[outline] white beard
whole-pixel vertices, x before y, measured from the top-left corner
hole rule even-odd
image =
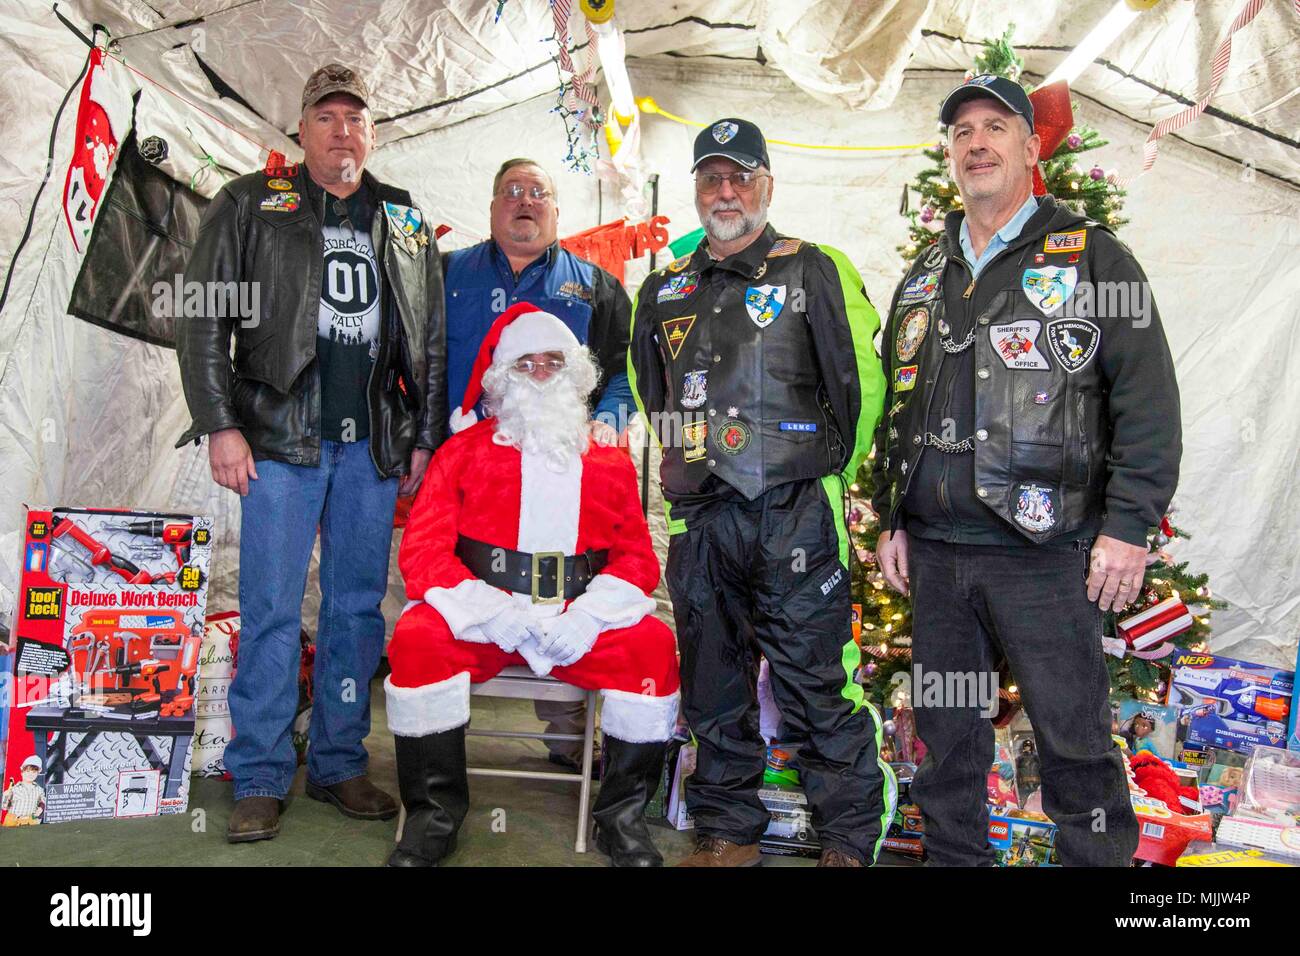
[[[485,408],[496,417],[494,443],[516,447],[525,453],[545,456],[549,469],[565,471],[575,457],[579,457],[587,450],[589,438],[589,417],[587,398],[597,382],[598,372],[585,348],[566,353],[567,367],[543,383],[514,371],[508,366],[493,365],[484,375]]]

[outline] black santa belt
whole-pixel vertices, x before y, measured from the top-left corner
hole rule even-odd
[[[529,594],[535,604],[553,604],[571,600],[585,592],[588,584],[608,562],[608,549],[567,556],[560,551],[527,553],[485,543],[462,535],[458,537],[455,553],[474,575],[493,586],[516,593]]]

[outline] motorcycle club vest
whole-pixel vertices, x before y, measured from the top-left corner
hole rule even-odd
[[[724,260],[714,261],[703,245],[650,277],[637,304],[637,322],[651,321],[665,376],[665,416],[654,423],[664,448],[661,478],[666,496],[700,494],[710,476],[716,476],[752,501],[769,488],[795,480],[817,478],[835,471],[847,451],[826,400],[807,317],[805,272],[809,256],[821,254],[813,244],[778,235],[770,226],[748,248]]]

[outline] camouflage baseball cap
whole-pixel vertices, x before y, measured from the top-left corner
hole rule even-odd
[[[368,89],[358,73],[338,63],[332,63],[321,67],[311,74],[304,87],[302,98],[302,109],[304,110],[330,94],[342,92],[356,97],[368,108],[370,95]]]

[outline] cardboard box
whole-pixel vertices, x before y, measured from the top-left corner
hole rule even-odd
[[[1170,657],[1171,677],[1168,703],[1178,709],[1178,718],[1186,745],[1221,748],[1249,753],[1256,746],[1280,747],[1284,745],[1295,686],[1294,672],[1203,653],[1178,650]]]
[[[994,847],[997,866],[1009,867],[1043,867],[1060,865],[1055,846],[1057,826],[1048,820],[1029,817],[1018,813],[1002,813],[995,810],[989,817],[989,842]]]

